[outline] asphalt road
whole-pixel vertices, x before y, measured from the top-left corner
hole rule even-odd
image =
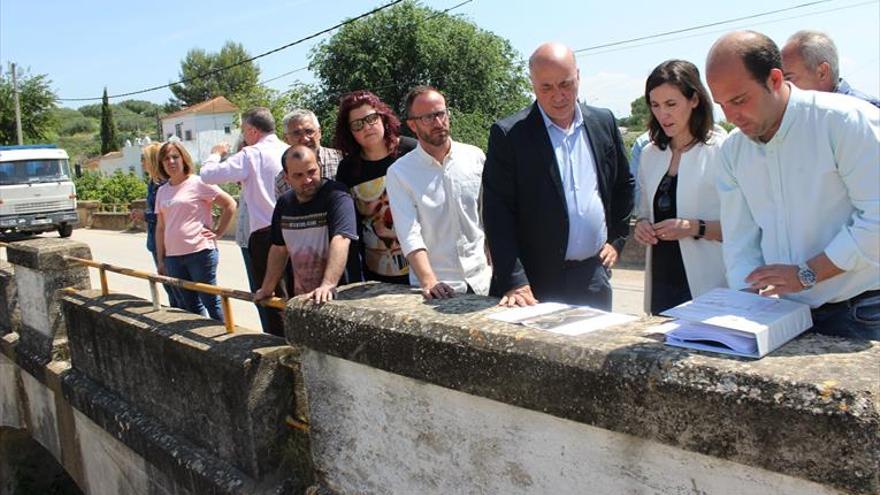
[[[134,269],[155,273],[155,268],[151,255],[146,249],[146,235],[142,233],[119,232],[87,229],[75,229],[71,238],[89,244],[94,260]],[[643,291],[643,271],[618,268],[614,270],[612,279],[614,311],[641,315]],[[249,289],[240,250],[233,241],[222,240],[218,242],[220,252],[218,274],[218,286],[247,291]],[[120,292],[134,295],[146,299],[150,298],[149,284],[143,280],[112,273],[108,273],[108,285],[111,292]],[[252,304],[238,300],[232,300],[235,325],[254,331],[259,331],[259,322],[256,309]],[[100,284],[97,270],[90,269],[92,287],[99,288]],[[166,294],[160,289],[160,295],[163,304],[167,304]],[[42,234],[47,237],[57,237],[57,234]]]

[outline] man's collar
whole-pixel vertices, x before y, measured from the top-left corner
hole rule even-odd
[[[451,157],[456,147],[456,142],[450,138],[450,147],[443,161],[438,162],[433,156],[424,149],[420,140],[415,149],[424,159],[428,160],[432,163],[438,163],[442,166],[444,161],[448,158]]]
[[[564,129],[554,123],[546,113],[538,102],[535,103],[538,108],[545,125],[549,129],[551,126],[567,134],[568,129]],[[584,124],[583,114],[579,103],[575,103],[575,111],[571,126],[568,128],[576,128]]]

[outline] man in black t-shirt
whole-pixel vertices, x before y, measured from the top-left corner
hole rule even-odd
[[[315,154],[309,147],[299,145],[290,147],[281,158],[287,179],[292,189],[278,199],[274,211],[271,226],[271,236],[272,246],[268,255],[267,272],[261,287],[254,295],[255,302],[272,296],[274,288],[283,273],[288,256],[292,264],[294,277],[294,295],[306,294],[316,303],[326,302],[335,298],[336,288],[344,274],[347,260],[358,238],[353,201],[342,184],[322,178]]]

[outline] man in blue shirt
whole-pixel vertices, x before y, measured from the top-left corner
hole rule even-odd
[[[826,34],[816,31],[802,30],[791,36],[786,43],[781,52],[784,75],[786,80],[803,90],[812,90],[845,94],[867,101],[876,107],[880,108],[880,100],[852,88],[843,78],[839,77],[838,53],[834,42]]]

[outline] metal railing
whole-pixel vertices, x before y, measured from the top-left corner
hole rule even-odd
[[[183,289],[220,296],[225,319],[225,327],[228,333],[233,333],[235,328],[234,319],[230,302],[230,298],[253,302],[253,293],[232,289],[150,273],[91,260],[68,256],[64,256],[65,260],[98,269],[102,295],[109,295],[107,276],[108,271],[124,275],[148,280],[150,284],[151,297],[154,310],[160,310],[158,283],[174,286]],[[280,298],[274,297],[258,303],[267,307],[284,310],[286,302]]]
[[[230,299],[236,299],[254,303],[253,293],[249,292],[181,279],[114,265],[93,260],[69,256],[63,256],[64,260],[97,269],[99,274],[99,278],[102,295],[107,296],[110,292],[107,277],[107,271],[136,278],[144,279],[149,281],[153,309],[157,311],[161,308],[157,284],[169,285],[183,289],[220,296],[225,319],[225,326],[227,333],[234,333],[235,324]],[[271,308],[283,310],[286,304],[285,300],[275,297],[256,303]],[[8,244],[0,241],[0,248],[7,248]]]

